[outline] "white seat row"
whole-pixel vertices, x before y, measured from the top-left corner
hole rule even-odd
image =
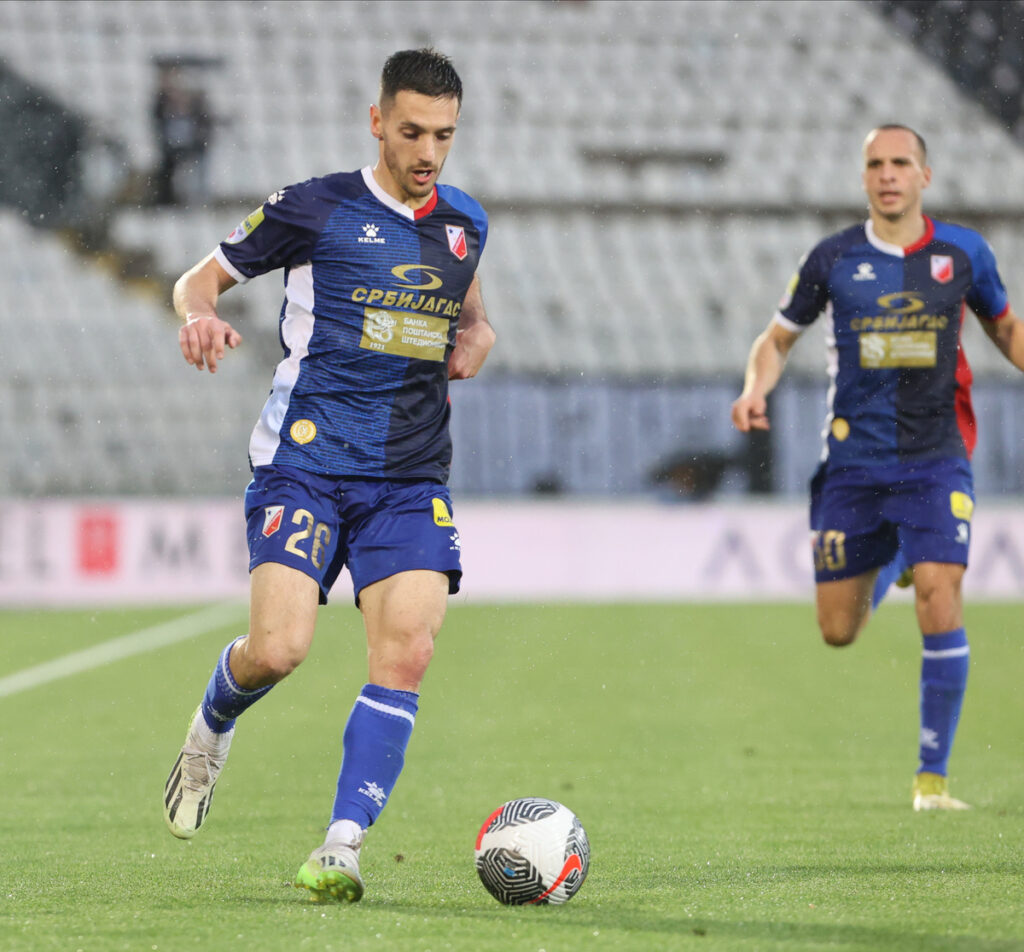
[[[150,113],[156,80],[155,56],[200,56],[220,64],[203,73],[218,124],[210,157],[214,194],[257,197],[308,175],[363,164],[369,144],[366,107],[374,100],[381,61],[395,48],[435,41],[451,52],[467,83],[462,135],[471,158],[453,159],[468,190],[501,200],[579,198],[722,204],[848,204],[856,195],[856,178],[836,171],[855,166],[860,138],[872,124],[897,118],[919,127],[931,143],[938,174],[933,199],[943,204],[1024,209],[1024,192],[1000,190],[997,183],[1024,176],[1024,162],[1009,138],[933,64],[911,49],[869,5],[853,1],[764,3],[691,0],[629,0],[574,4],[519,0],[470,4],[456,0],[381,0],[375,3],[275,0],[257,5],[239,0],[116,0],[10,0],[0,5],[0,56],[30,80],[56,94],[127,145],[133,164],[148,169],[157,162]],[[715,141],[726,161],[711,172],[670,164],[594,169],[583,156],[596,145],[634,153],[704,146]],[[865,75],[878,77],[870,99],[863,94]]]

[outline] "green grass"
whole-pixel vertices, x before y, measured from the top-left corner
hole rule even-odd
[[[159,816],[161,787],[218,651],[234,632],[223,630],[0,699],[0,950],[193,950],[197,949],[508,952],[580,950],[913,950],[1024,950],[1024,829],[1021,605],[969,605],[973,671],[951,775],[953,791],[976,807],[964,815],[914,815],[908,798],[916,754],[919,639],[907,604],[884,605],[860,643],[842,652],[819,645],[810,606],[456,606],[450,611],[426,685],[404,775],[362,854],[368,895],[357,907],[314,906],[289,881],[320,836],[332,800],[344,721],[365,673],[365,652],[357,612],[344,604],[324,611],[310,659],[244,717],[208,823],[192,843],[172,839]],[[504,908],[476,880],[471,850],[478,826],[502,801],[525,794],[558,798],[580,815],[593,845],[590,876],[578,895],[563,908]],[[0,676],[185,613],[179,610],[0,613]]]

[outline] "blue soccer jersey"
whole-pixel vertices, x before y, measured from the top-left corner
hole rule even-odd
[[[824,457],[831,466],[881,465],[946,457],[969,458],[975,444],[975,421],[970,399],[971,373],[959,341],[966,304],[983,321],[999,320],[1010,308],[991,248],[975,230],[926,219],[926,233],[915,245],[904,248],[885,243],[875,235],[870,221],[825,238],[805,257],[774,317],[786,329],[802,331],[823,313],[828,324],[829,413],[826,420]]]
[[[479,204],[458,189],[439,184],[427,205],[414,211],[385,193],[368,168],[309,180],[277,192],[240,224],[215,252],[218,262],[239,283],[277,268],[284,268],[285,296],[278,323],[285,358],[276,367],[272,390],[250,439],[250,462],[254,466],[282,464],[325,475],[447,480],[451,457],[447,366],[461,309],[486,240],[487,216]]]

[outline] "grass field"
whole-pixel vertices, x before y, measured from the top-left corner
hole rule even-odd
[[[317,640],[306,664],[243,717],[209,822],[193,842],[176,841],[159,816],[162,785],[219,649],[240,628],[227,627],[23,690],[0,692],[0,950],[375,950],[543,952],[625,950],[980,950],[1024,950],[1024,721],[1022,605],[969,605],[973,671],[951,775],[953,791],[976,807],[963,815],[916,815],[908,795],[916,756],[919,643],[909,605],[885,604],[859,645],[839,652],[819,645],[808,605],[454,606],[426,683],[404,775],[362,854],[368,895],[357,907],[315,906],[289,882],[320,836],[332,798],[344,723],[364,675],[364,651],[357,613],[341,599],[321,617]],[[581,817],[592,843],[591,874],[577,897],[564,907],[502,908],[476,880],[471,851],[478,826],[499,803],[524,794],[561,799]],[[0,677],[189,613],[178,610],[0,613]]]

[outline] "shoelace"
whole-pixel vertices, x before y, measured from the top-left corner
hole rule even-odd
[[[183,769],[183,786],[188,790],[198,791],[215,780],[227,758],[218,758],[201,749],[194,747],[186,747],[182,749],[184,754]]]

